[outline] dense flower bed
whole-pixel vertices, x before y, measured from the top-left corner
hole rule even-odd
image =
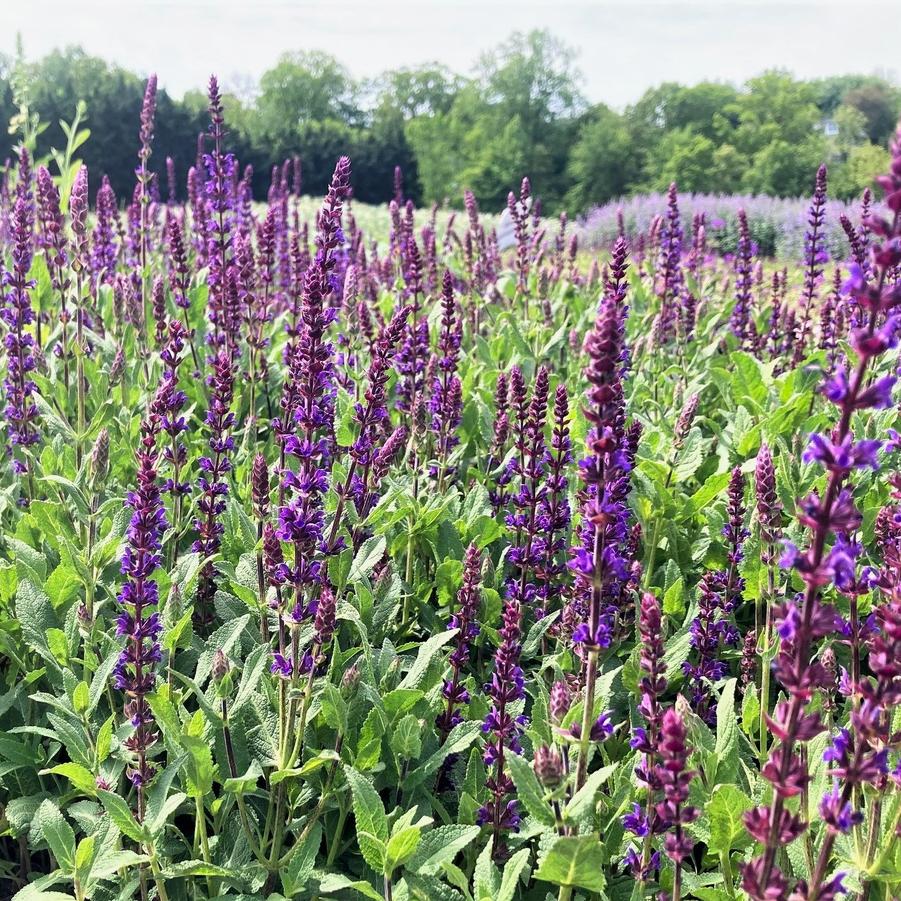
[[[0,191],[5,462],[0,483],[0,873],[19,901],[212,898],[566,899],[893,898],[901,881],[901,732],[901,483],[895,382],[897,309],[901,300],[901,133],[881,185],[886,209],[844,209],[847,252],[831,241],[836,227],[825,167],[817,173],[792,271],[761,266],[755,206],[692,210],[677,193],[636,203],[601,258],[586,252],[565,217],[547,233],[526,178],[507,204],[515,245],[506,253],[469,193],[464,216],[439,222],[406,202],[400,172],[381,243],[361,228],[352,198],[353,162],[342,156],[315,216],[306,215],[297,163],[275,170],[266,207],[250,204],[250,173],[231,155],[217,82],[209,82],[210,126],[187,178],[188,203],[164,202],[153,160],[156,79],[149,79],[140,123],[135,190],[122,212],[109,184],[78,166],[57,180],[23,148]],[[711,252],[723,232],[735,233],[729,257]]]

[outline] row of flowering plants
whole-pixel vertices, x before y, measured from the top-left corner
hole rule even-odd
[[[759,260],[744,210],[735,215],[736,253],[715,254],[703,213],[683,225],[675,184],[646,233],[619,236],[600,260],[583,252],[566,218],[548,224],[526,178],[507,204],[516,246],[506,252],[469,192],[459,216],[413,209],[398,169],[387,219],[370,235],[357,222],[351,160],[338,159],[327,195],[310,218],[298,158],[273,171],[266,204],[252,201],[252,172],[232,156],[217,81],[209,81],[210,126],[186,175],[153,158],[156,78],[149,79],[138,128],[135,192],[121,204],[105,180],[81,166],[61,181],[21,149],[0,182],[4,450],[0,505],[0,894],[23,901],[344,898],[503,901],[518,899],[894,899],[901,890],[901,454],[895,398],[896,309],[901,301],[901,135],[893,146],[892,168],[841,222],[850,258],[831,260],[827,170],[813,173],[804,258],[783,269]]]

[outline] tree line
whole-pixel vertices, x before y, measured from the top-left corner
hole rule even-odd
[[[333,55],[315,50],[285,54],[250,88],[225,94],[230,147],[243,165],[253,165],[255,196],[265,198],[272,167],[297,154],[302,160],[304,193],[322,194],[337,157],[346,152],[354,161],[354,195],[363,202],[384,202],[394,197],[394,166],[404,171],[404,194],[419,204],[448,201],[458,206],[464,188],[471,189],[486,210],[502,208],[508,190],[528,173],[547,214],[565,208],[573,215],[615,197],[665,188],[675,180],[682,191],[800,196],[811,193],[810,174],[824,160],[830,168],[830,194],[839,197],[855,197],[887,163],[885,145],[901,110],[900,87],[877,76],[851,75],[804,81],[784,71],[768,71],[740,86],[711,81],[689,86],[664,82],[621,111],[585,99],[573,52],[547,31],[519,33],[480,60],[471,76],[461,76],[436,63],[388,71],[372,80],[356,80]],[[13,154],[23,107],[46,126],[37,139],[38,154],[66,144],[61,122],[71,121],[78,102],[83,102],[90,138],[78,151],[92,173],[106,173],[120,199],[133,191],[138,118],[144,89],[140,76],[72,47],[33,61],[0,58],[0,120],[13,122],[9,135],[0,135],[0,160]],[[207,126],[205,85],[179,99],[159,91],[153,161],[166,191],[165,158],[171,156],[182,193],[187,171],[197,159],[197,137]]]

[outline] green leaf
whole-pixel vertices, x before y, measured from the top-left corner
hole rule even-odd
[[[405,760],[417,758],[421,755],[422,746],[420,722],[414,714],[407,714],[397,724],[391,733],[390,744],[392,751]]]
[[[375,890],[369,883],[362,880],[355,881],[341,874],[328,874],[321,880],[318,891],[322,894],[330,894],[347,889],[352,889],[375,901],[383,901],[383,895]]]
[[[109,718],[105,721],[98,731],[96,741],[96,757],[98,766],[104,762],[108,757],[111,749],[114,716],[112,713]]]
[[[74,901],[73,896],[62,892],[43,890],[38,887],[36,883],[32,883],[27,885],[13,896],[13,901]]]
[[[17,590],[15,610],[17,619],[27,646],[56,668],[58,660],[51,651],[46,634],[48,630],[57,628],[57,618],[50,601],[46,594],[32,583],[29,578],[20,579]]]
[[[241,794],[248,791],[252,791],[256,786],[259,780],[263,775],[262,768],[257,760],[252,760],[246,772],[241,776],[227,778],[223,784],[223,790],[230,793]]]
[[[212,791],[213,783],[213,765],[212,754],[209,742],[200,736],[184,734],[179,741],[188,753],[185,760],[188,793],[190,797],[202,797]]]
[[[739,732],[735,708],[736,678],[731,678],[725,683],[717,705],[717,720],[716,743],[714,749],[714,758],[716,762],[716,782],[721,783],[733,782],[737,778],[738,764],[738,742]]]
[[[287,897],[297,894],[307,887],[313,873],[316,859],[322,840],[322,827],[319,822],[315,822],[310,830],[293,854],[287,867],[282,870],[281,875],[282,885]]]
[[[529,657],[537,653],[541,640],[549,629],[559,617],[561,611],[554,611],[534,623],[530,628],[526,638],[523,644],[522,653],[523,657]]]
[[[383,697],[382,701],[385,711],[392,719],[399,714],[404,713],[410,709],[420,700],[425,696],[423,692],[417,689],[406,689],[398,688],[390,692]]]
[[[117,649],[110,653],[97,669],[91,681],[90,692],[90,701],[88,709],[89,714],[93,712],[108,687],[111,674],[119,658],[120,651]]]
[[[386,850],[384,875],[390,876],[396,869],[407,861],[415,852],[421,838],[421,828],[417,826],[408,826],[390,837]]]
[[[528,864],[530,853],[529,848],[523,848],[511,857],[505,864],[502,876],[500,888],[495,901],[513,901],[518,887],[521,873]]]
[[[481,827],[474,825],[469,826],[453,824],[433,829],[423,834],[415,852],[407,863],[407,870],[423,875],[437,875],[441,870],[442,864],[451,862],[457,854],[475,840],[481,831]]]
[[[346,735],[348,728],[348,711],[347,704],[337,687],[330,682],[326,682],[323,686],[321,697],[321,713],[327,725],[342,735]]]
[[[116,827],[126,836],[137,842],[144,842],[147,837],[146,831],[137,821],[125,800],[120,796],[112,792],[100,790],[98,794],[105,810]]]
[[[48,845],[59,866],[64,872],[73,873],[75,868],[75,835],[73,830],[53,801],[46,798],[38,809],[35,822]]]
[[[14,565],[4,563],[0,565],[0,603],[7,605],[11,602],[16,592],[18,581],[18,576]]]
[[[518,798],[524,805],[527,811],[542,825],[553,827],[556,823],[553,811],[544,797],[544,792],[531,766],[518,754],[509,754],[506,759],[507,768],[516,786]]]
[[[234,877],[238,874],[235,870],[200,860],[190,860],[172,863],[161,869],[163,877],[172,879],[193,876],[220,877]]]
[[[487,842],[476,862],[473,877],[476,901],[495,901],[500,885],[500,875],[492,859],[492,842]]]
[[[76,686],[72,693],[72,697],[73,709],[77,714],[82,715],[88,711],[90,703],[90,690],[87,682],[81,681]]]
[[[677,484],[686,481],[691,478],[703,462],[708,440],[704,439],[699,427],[692,427],[685,439],[684,444],[678,454],[673,470],[673,483]]]
[[[425,763],[409,774],[405,782],[405,788],[411,789],[417,786],[427,777],[438,770],[448,756],[452,754],[458,754],[464,751],[474,742],[481,732],[481,723],[470,721],[460,723],[451,730],[445,743],[427,759]]]
[[[585,889],[594,892],[602,892],[606,885],[603,870],[605,858],[603,847],[597,836],[591,835],[557,837],[540,860],[538,868],[534,875],[536,879],[558,885]]]
[[[148,820],[148,827],[152,836],[156,838],[161,834],[169,819],[183,803],[187,796],[182,792],[178,792],[166,796],[152,820]]]
[[[669,586],[663,597],[662,608],[664,613],[670,616],[681,618],[684,614],[686,609],[685,599],[684,582],[681,576]]]
[[[379,762],[381,754],[381,742],[388,725],[384,712],[379,707],[372,707],[361,729],[358,741],[357,750],[354,762],[357,768],[364,771],[372,769]]]
[[[76,850],[74,863],[76,876],[83,885],[90,874],[95,855],[95,848],[96,842],[94,836],[87,836],[79,842]]]
[[[126,850],[124,851],[116,851],[106,854],[101,853],[95,861],[91,869],[92,877],[98,879],[110,876],[123,869],[132,868],[150,859],[145,855],[139,855],[132,851]]]
[[[64,667],[69,661],[68,638],[66,634],[62,629],[54,628],[50,628],[46,630],[45,635],[50,652],[57,663]]]
[[[352,801],[356,827],[357,841],[366,863],[379,874],[384,874],[389,833],[388,822],[381,799],[372,784],[368,779],[351,766],[345,765],[344,770],[352,795]]]
[[[710,837],[709,848],[712,853],[728,852],[737,847],[750,841],[743,824],[743,814],[753,806],[752,800],[733,784],[721,784],[716,787],[705,807],[710,821]],[[746,839],[740,844],[739,839]]]
[[[589,813],[594,811],[597,794],[601,787],[616,771],[618,767],[617,762],[603,767],[590,774],[582,787],[569,801],[564,812],[565,817],[578,820]]]
[[[40,775],[49,774],[57,774],[66,777],[76,789],[91,796],[96,796],[96,783],[93,774],[85,767],[73,762],[66,762],[41,771]]]
[[[696,513],[707,507],[720,493],[726,489],[730,479],[730,471],[710,475],[705,481],[703,486],[691,496],[691,509],[692,513]]]
[[[449,629],[432,636],[420,646],[414,663],[398,687],[403,688],[417,688],[434,660],[438,657],[437,651],[452,640],[457,635],[458,629]]]
[[[267,645],[260,645],[251,651],[244,663],[238,690],[229,710],[229,714],[233,718],[251,698],[259,683],[268,662],[270,650]]]
[[[742,705],[741,720],[741,727],[743,732],[748,736],[752,736],[759,730],[760,703],[757,692],[757,687],[752,683],[745,687]]]
[[[363,542],[352,563],[348,577],[350,583],[358,582],[370,575],[384,555],[386,546],[386,539],[384,535],[378,535],[370,538]]]

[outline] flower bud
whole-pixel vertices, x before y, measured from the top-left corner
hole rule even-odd
[[[535,774],[542,786],[553,789],[560,785],[564,777],[564,764],[561,754],[555,748],[547,746],[541,746],[536,749],[533,764]]]
[[[356,691],[361,678],[361,672],[357,664],[353,664],[344,672],[341,683],[341,694],[346,697],[353,695]]]
[[[107,429],[103,428],[98,435],[91,452],[89,463],[90,467],[90,475],[93,485],[97,486],[106,479],[109,471],[109,456],[110,438]]]

